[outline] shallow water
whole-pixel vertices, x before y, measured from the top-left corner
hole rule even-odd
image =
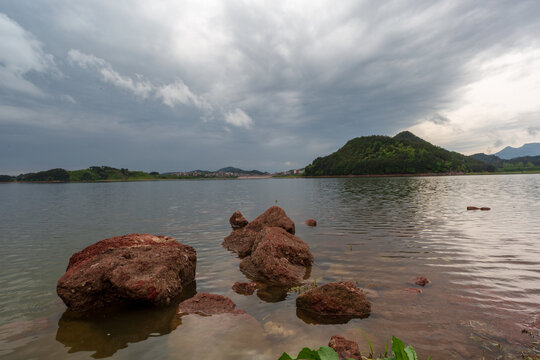
[[[368,349],[363,333],[369,338],[377,354],[384,351],[386,339],[394,334],[415,347],[421,359],[433,354],[433,359],[515,359],[538,348],[540,312],[540,175],[506,175],[500,176],[315,179],[286,179],[63,184],[0,184],[0,264],[0,357],[8,359],[118,358],[159,359],[277,359],[283,350],[295,354],[303,346],[320,347],[336,333],[358,341],[364,354]],[[68,314],[55,292],[56,281],[63,273],[71,254],[101,239],[136,232],[170,235],[196,248],[198,255],[196,284],[183,295],[188,297],[197,292],[210,292],[228,296],[252,317],[241,318],[224,315],[208,317],[193,315],[179,317],[174,308],[136,310],[81,319]],[[252,296],[237,295],[230,288],[235,281],[246,281],[238,266],[240,259],[220,246],[230,229],[227,218],[238,208],[250,220],[277,202],[296,223],[297,233],[311,248],[315,258],[310,280],[319,284],[339,280],[353,280],[365,289],[372,304],[371,317],[333,325],[312,324],[295,310],[296,293],[262,291]],[[415,288],[410,279],[423,274],[432,280],[420,294],[405,289]],[[316,218],[319,226],[311,229],[301,223],[308,218]],[[468,205],[491,207],[491,211],[466,211]]]

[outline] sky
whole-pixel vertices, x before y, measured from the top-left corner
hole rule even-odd
[[[489,1],[241,1],[1,0],[0,11],[0,173],[13,175],[59,167],[74,170],[100,165],[161,172],[200,169],[216,170],[227,165],[271,172],[304,167],[317,157],[332,153],[354,137],[377,134],[392,136],[406,129],[438,146],[468,154],[479,152],[494,153],[505,147],[540,141],[540,2],[535,0]]]

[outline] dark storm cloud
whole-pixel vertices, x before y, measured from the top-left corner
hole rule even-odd
[[[20,56],[6,56],[6,42],[0,42],[0,78],[10,80],[0,84],[0,151],[10,155],[1,157],[0,173],[54,166],[73,168],[102,164],[161,171],[200,168],[214,169],[227,165],[274,170],[307,165],[315,157],[332,152],[352,137],[376,133],[390,135],[426,120],[440,126],[451,121],[441,114],[458,97],[458,90],[482,75],[474,68],[483,61],[520,48],[538,46],[540,3],[535,1],[478,3],[449,1],[367,2],[246,3],[237,1],[217,2],[76,2],[59,0],[44,2],[14,2],[0,5],[0,34]]]

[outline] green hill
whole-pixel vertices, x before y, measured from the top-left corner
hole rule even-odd
[[[531,171],[540,171],[540,155],[536,156],[526,156],[509,159],[502,159],[495,155],[487,155],[483,153],[479,153],[470,156],[473,158],[479,160],[492,165],[500,172],[508,172]]]
[[[452,152],[433,145],[409,132],[405,131],[393,137],[376,135],[356,138],[349,141],[340,149],[332,154],[315,159],[312,164],[306,167],[304,175],[311,176],[356,175],[387,174],[447,173],[452,172],[474,172],[495,171],[494,166],[456,152]]]
[[[227,167],[217,170],[217,172],[227,172],[245,175],[264,175],[269,173],[264,173],[260,171],[256,170],[244,170],[239,168],[231,167]]]

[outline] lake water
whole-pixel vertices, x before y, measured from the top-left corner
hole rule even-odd
[[[433,359],[519,359],[522,353],[538,354],[540,318],[540,174],[492,176],[250,180],[56,184],[0,184],[0,357],[7,359],[84,359],[88,358],[145,359],[277,359],[283,351],[296,354],[303,346],[318,347],[327,344],[330,337],[338,333],[358,342],[364,355],[369,348],[363,336],[368,336],[377,354],[384,351],[386,339],[394,334],[415,347],[422,360],[433,354]],[[78,319],[68,315],[55,290],[56,282],[64,272],[71,254],[101,239],[135,232],[170,235],[196,249],[198,257],[196,283],[185,293],[208,292],[226,295],[253,318],[249,321],[237,321],[235,317],[190,315],[179,318],[174,308],[149,309]],[[296,234],[309,245],[316,259],[309,279],[319,284],[340,280],[355,280],[372,302],[372,316],[336,325],[314,324],[296,312],[294,292],[261,291],[251,296],[238,295],[230,289],[235,281],[247,281],[238,268],[240,259],[220,246],[224,237],[230,233],[228,218],[238,209],[250,220],[277,202],[296,223]],[[421,274],[432,281],[418,294],[410,280]],[[491,211],[466,211],[467,205],[491,207]],[[301,223],[310,217],[318,220],[318,227],[310,228]]]

